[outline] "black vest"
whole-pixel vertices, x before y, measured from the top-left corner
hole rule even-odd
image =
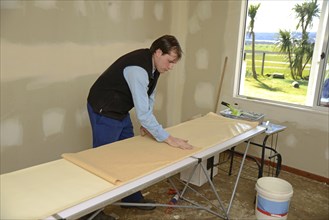
[[[92,107],[95,112],[113,119],[122,120],[134,106],[134,105],[131,93],[123,73],[124,68],[130,66],[139,66],[146,70],[149,79],[148,94],[150,96],[154,90],[160,74],[156,69],[153,75],[152,70],[153,69],[152,62],[152,55],[149,49],[139,49],[122,56],[111,65],[96,81],[91,88],[88,97],[88,102]]]

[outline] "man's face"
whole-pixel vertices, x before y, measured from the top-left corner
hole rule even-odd
[[[176,53],[172,51],[168,54],[163,54],[163,52],[159,49],[157,49],[153,57],[154,57],[154,64],[159,73],[163,73],[172,69],[175,63],[176,64],[178,60],[177,58],[177,54]]]

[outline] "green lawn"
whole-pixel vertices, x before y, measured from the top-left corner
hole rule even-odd
[[[307,91],[308,81],[304,80],[298,80],[299,88],[295,88],[291,85],[293,81],[290,74],[290,70],[285,56],[278,54],[272,54],[266,53],[264,63],[263,74],[262,71],[262,65],[263,53],[256,53],[256,71],[258,75],[258,80],[256,80],[252,77],[251,64],[251,54],[247,53],[245,58],[246,66],[246,73],[244,85],[244,93],[243,95],[251,97],[265,99],[269,99],[282,102],[287,102],[296,104],[300,104],[304,105],[305,103]],[[274,45],[256,45],[256,51],[263,51],[278,52]],[[280,73],[285,75],[285,79],[277,79],[267,76],[274,73]],[[303,76],[308,76],[310,69],[310,65],[308,65],[303,72]],[[246,46],[245,50],[251,50],[250,46]]]
[[[245,78],[244,91],[244,95],[246,96],[264,99],[268,99],[276,101],[293,103],[296,104],[300,104],[304,105],[305,103],[307,91],[307,81],[299,82],[300,85],[299,88],[294,88],[292,85],[293,80],[285,79],[276,79],[269,77],[259,76],[257,81],[251,76]]]
[[[276,45],[272,44],[256,44],[255,47],[256,50],[259,51],[272,51],[270,52],[277,51],[278,53],[278,48],[277,50]],[[245,48],[245,50],[251,50],[251,43],[250,45],[246,45]]]

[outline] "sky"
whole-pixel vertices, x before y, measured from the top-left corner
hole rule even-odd
[[[279,29],[284,29],[292,31],[296,31],[297,20],[296,20],[294,11],[292,10],[296,4],[302,4],[305,0],[249,0],[249,3],[255,5],[259,3],[261,4],[257,12],[256,17],[254,28],[254,32],[278,32]],[[313,19],[313,27],[310,32],[316,31],[318,26],[319,18]],[[318,0],[318,3],[320,10],[322,6],[322,0]],[[249,19],[247,22],[249,23]]]

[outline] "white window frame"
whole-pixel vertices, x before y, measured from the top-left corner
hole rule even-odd
[[[247,6],[248,4],[248,0],[246,1],[242,1],[241,6],[241,14],[240,21],[238,42],[237,59],[235,70],[234,92],[233,94],[234,98],[240,98],[245,100],[249,100],[291,108],[295,108],[309,110],[313,110],[328,113],[328,107],[319,106],[318,102],[322,89],[323,81],[322,72],[324,67],[322,66],[324,62],[320,58],[321,53],[325,50],[328,44],[329,26],[329,20],[328,16],[329,12],[329,2],[325,0],[323,1],[321,10],[321,14],[315,47],[313,55],[312,62],[311,70],[308,87],[308,91],[306,96],[306,100],[307,100],[305,105],[300,105],[289,103],[284,103],[266,99],[255,98],[239,95],[240,85],[241,80],[244,80],[242,74],[241,74],[244,49],[244,44],[246,28],[247,24],[245,24],[248,10]],[[326,55],[328,56],[328,52]]]
[[[308,89],[306,99],[306,106],[313,106],[313,108],[324,108],[319,105],[319,100],[322,90],[322,86],[324,82],[323,75],[323,70],[324,60],[320,58],[322,52],[327,52],[328,39],[329,25],[328,19],[329,9],[328,11],[329,5],[328,1],[323,1],[323,2],[317,35],[312,61],[310,78],[309,79]],[[329,53],[326,53],[326,60]]]

